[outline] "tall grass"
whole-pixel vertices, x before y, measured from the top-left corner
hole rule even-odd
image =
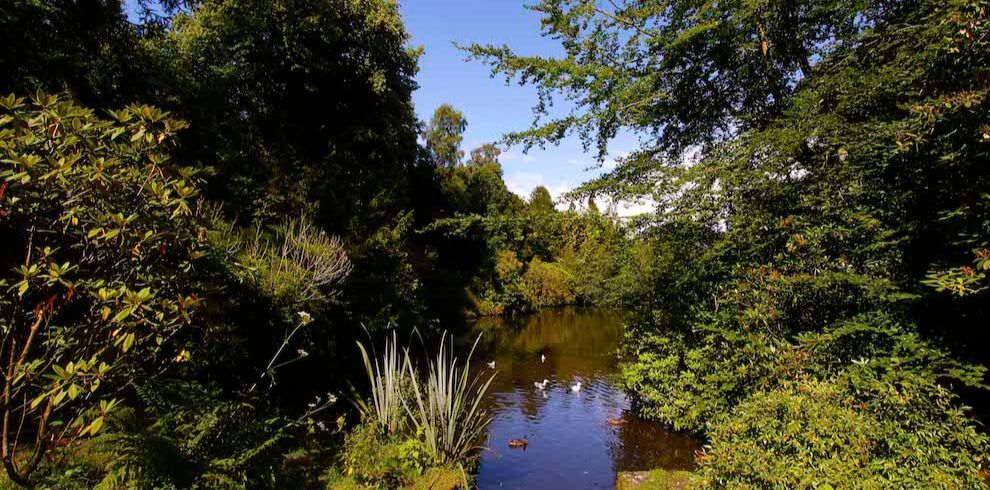
[[[373,357],[361,342],[358,342],[370,386],[368,401],[358,398],[357,405],[366,419],[375,421],[390,434],[406,432],[406,436],[419,438],[424,442],[427,452],[437,465],[455,464],[462,465],[473,459],[481,446],[485,431],[492,418],[479,406],[495,377],[471,376],[470,362],[480,338],[476,339],[467,357],[461,363],[453,354],[452,338],[444,332],[436,357],[427,361],[423,379],[419,376],[408,348],[400,348],[395,331],[386,341],[382,355]]]
[[[470,377],[470,361],[481,337],[476,339],[469,354],[462,364],[453,355],[453,341],[444,333],[436,359],[428,362],[426,379],[421,382],[415,374],[412,364],[407,362],[407,367],[413,387],[413,402],[405,406],[413,425],[423,437],[427,448],[434,460],[441,464],[463,463],[473,458],[481,447],[480,442],[491,419],[480,406],[483,397],[487,392],[494,378],[494,374],[485,379],[480,375]]]
[[[393,331],[391,339],[386,339],[383,355],[372,360],[367,350],[360,341],[356,343],[360,350],[370,385],[370,403],[359,397],[357,403],[359,409],[365,417],[377,421],[389,434],[394,434],[404,428],[406,415],[403,410],[405,389],[408,385],[409,371],[406,367],[410,365],[408,349],[400,349],[395,331]]]

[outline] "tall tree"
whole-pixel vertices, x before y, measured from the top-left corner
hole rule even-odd
[[[165,35],[151,39],[160,52],[175,54],[169,61],[171,86],[193,131],[184,138],[183,149],[205,164],[214,166],[223,177],[212,182],[215,196],[240,204],[236,210],[241,216],[280,216],[313,205],[318,222],[329,229],[371,233],[404,205],[405,172],[414,162],[416,147],[416,124],[411,102],[418,53],[405,47],[408,37],[395,4],[388,2],[329,0],[220,0],[203,3],[198,9],[176,15]]]
[[[554,206],[552,196],[546,187],[541,185],[534,188],[529,199],[529,206],[530,210],[536,213],[548,213],[554,211]]]
[[[37,89],[69,92],[78,100],[97,107],[119,107],[134,100],[138,94],[145,95],[155,82],[145,77],[147,65],[140,48],[137,28],[126,21],[121,0],[76,0],[60,2],[25,0],[12,0],[0,3],[0,93],[33,93]]]
[[[644,147],[629,159],[677,160],[687,151],[717,143],[750,128],[761,128],[781,112],[802,80],[814,74],[814,63],[850,42],[865,29],[904,9],[912,1],[888,2],[877,0],[848,1],[818,0],[799,2],[769,2],[686,0],[663,2],[636,0],[541,0],[530,8],[540,15],[543,35],[559,39],[564,50],[562,56],[528,56],[515,53],[507,46],[473,44],[465,48],[471,56],[491,65],[493,72],[539,88],[538,118],[530,129],[509,134],[507,140],[528,146],[559,142],[569,134],[578,134],[587,147],[594,145],[601,160],[606,156],[608,142],[622,128],[646,135]],[[558,96],[574,102],[569,113],[550,112]]]
[[[460,147],[467,126],[467,122],[462,113],[449,104],[443,104],[436,109],[425,131],[426,146],[436,166],[443,168],[454,168],[460,164],[464,154]]]
[[[643,146],[577,195],[650,195],[660,204],[648,232],[659,238],[659,271],[652,295],[629,328],[624,376],[644,413],[677,427],[708,431],[715,448],[703,462],[707,486],[807,486],[790,471],[856,487],[869,479],[904,486],[985,487],[978,477],[982,463],[967,459],[986,451],[987,437],[972,428],[948,386],[981,386],[985,370],[965,354],[985,354],[986,290],[973,290],[959,303],[935,296],[921,281],[946,289],[980,275],[972,265],[986,267],[988,170],[986,68],[990,53],[986,0],[951,0],[760,2],[543,0],[533,9],[542,15],[543,33],[561,40],[565,55],[555,58],[518,56],[505,47],[473,46],[467,49],[502,74],[538,86],[537,114],[547,116],[550,99],[559,96],[575,102],[571,113],[509,136],[509,142],[554,143],[575,132],[602,155],[621,127],[643,135]],[[828,451],[776,461],[797,446],[753,440],[761,425],[793,427],[797,441],[828,441]],[[876,424],[859,451],[826,425],[831,410]],[[938,275],[940,265],[967,264],[955,277]],[[861,461],[822,470],[821,461]],[[901,436],[923,432],[934,437],[907,440]],[[793,418],[774,407],[798,407]],[[736,409],[753,419],[737,424]],[[846,398],[859,404],[836,410]]]
[[[468,166],[479,166],[499,163],[499,157],[502,152],[500,148],[493,143],[487,143],[477,148],[471,150],[468,162]]]

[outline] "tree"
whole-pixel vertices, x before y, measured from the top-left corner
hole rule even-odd
[[[985,1],[787,2],[619,1],[606,8],[591,0],[545,0],[533,9],[543,15],[544,33],[561,40],[566,54],[558,58],[524,57],[500,47],[472,46],[468,50],[508,77],[538,86],[537,113],[547,116],[548,100],[557,94],[576,102],[572,113],[509,136],[509,142],[554,143],[574,131],[603,155],[620,127],[647,135],[641,148],[574,195],[651,196],[659,205],[645,232],[655,236],[661,270],[627,335],[624,376],[643,413],[679,428],[726,435],[719,457],[701,462],[712,487],[732,484],[802,486],[799,477],[764,465],[752,472],[753,461],[778,461],[780,456],[731,417],[737,408],[754,411],[755,426],[773,425],[775,396],[792,397],[813,412],[794,425],[802,440],[823,440],[833,447],[811,462],[845,459],[841,435],[817,425],[833,407],[808,402],[808,393],[790,390],[799,381],[836,382],[837,398],[854,400],[853,416],[876,418],[879,428],[872,448],[909,448],[904,454],[926,455],[910,464],[890,463],[885,449],[869,453],[867,465],[896,485],[918,487],[929,467],[962,467],[939,483],[943,486],[981,486],[976,477],[982,464],[967,459],[985,451],[987,439],[958,418],[960,399],[946,390],[951,384],[981,386],[985,367],[967,362],[971,354],[985,361],[985,332],[973,319],[986,319],[986,292],[981,285],[989,217],[984,198],[990,191],[986,161],[990,106],[985,98],[988,19]],[[926,420],[926,440],[911,439],[903,421]],[[860,484],[834,467],[815,480]],[[966,296],[959,302],[936,296],[922,282]],[[889,404],[889,392],[917,403],[899,409]]]
[[[558,264],[544,262],[537,257],[530,261],[521,279],[522,285],[522,293],[529,303],[535,307],[557,306],[572,304],[576,298],[572,285],[573,280],[568,271]]]
[[[586,213],[593,215],[600,215],[599,209],[593,196],[589,196],[587,202],[587,206]]]
[[[417,142],[419,127],[411,100],[419,51],[407,47],[408,36],[395,2],[336,0],[217,0],[177,14],[165,28],[149,31],[143,42],[158,71],[163,106],[179,113],[191,126],[179,139],[178,155],[215,171],[207,188],[209,198],[223,203],[224,216],[243,225],[252,221],[270,225],[305,212],[317,227],[340,236],[355,270],[340,300],[348,305],[346,325],[373,324],[372,317],[412,323],[422,310],[418,279],[408,257],[413,253],[410,183],[420,152]]]
[[[466,211],[484,215],[493,215],[506,213],[516,198],[507,188],[502,177],[502,168],[498,159],[501,151],[496,145],[488,143],[471,151],[471,156],[467,165],[463,170],[466,175],[466,191],[469,196],[470,203]]]
[[[450,169],[459,166],[464,153],[460,148],[467,122],[462,113],[449,104],[443,104],[436,109],[425,131],[426,147],[437,167]]]
[[[60,2],[44,2],[28,0],[13,0],[0,5],[0,73],[0,93],[30,93],[39,88],[52,92],[67,91],[78,101],[100,108],[119,107],[133,100],[137,94],[147,94],[153,82],[145,77],[148,66],[140,49],[137,29],[127,21],[120,0],[83,0]]]
[[[148,368],[189,358],[168,341],[189,324],[198,300],[190,274],[202,252],[203,231],[197,224],[195,201],[200,181],[196,170],[171,161],[169,151],[175,132],[185,125],[148,106],[132,106],[112,113],[113,122],[98,119],[93,112],[58,97],[39,93],[29,102],[11,95],[0,99],[0,230],[5,239],[0,282],[1,365],[5,379],[0,408],[2,415],[2,461],[11,480],[29,485],[32,472],[50,451],[97,433],[106,421],[122,385],[138,380],[140,366]]]
[[[586,147],[596,146],[599,159],[606,157],[608,143],[622,128],[651,136],[640,150],[625,160],[638,161],[638,175],[659,163],[677,163],[685,152],[708,148],[746,130],[763,127],[781,113],[802,80],[814,75],[814,60],[824,58],[888,15],[901,11],[900,7],[886,9],[878,2],[854,2],[823,0],[800,2],[720,2],[714,5],[705,0],[680,0],[675,2],[613,1],[603,4],[594,0],[542,0],[531,8],[543,17],[543,34],[560,40],[564,53],[559,57],[521,56],[506,46],[476,44],[464,47],[471,57],[489,64],[494,72],[539,88],[537,115],[548,117],[528,130],[508,134],[507,141],[531,146],[559,142],[571,133],[580,136]],[[557,96],[577,103],[563,117],[549,112]],[[617,174],[629,174],[636,170],[632,165],[615,170]]]
[[[220,0],[174,16],[170,28],[160,35],[150,35],[147,43],[160,58],[166,102],[190,122],[190,130],[181,138],[183,156],[215,168],[219,176],[211,184],[211,197],[228,202],[228,213],[242,218],[279,218],[311,209],[314,221],[326,229],[367,238],[381,227],[392,225],[398,210],[406,206],[407,173],[415,162],[417,125],[411,101],[418,51],[405,49],[408,37],[394,2],[332,0]]]
[[[479,147],[474,149],[470,153],[470,157],[468,161],[468,166],[499,165],[499,157],[502,153],[498,146],[492,143],[486,143]]]
[[[529,201],[529,206],[531,211],[539,214],[552,212],[555,210],[552,197],[546,187],[537,185],[531,193]]]

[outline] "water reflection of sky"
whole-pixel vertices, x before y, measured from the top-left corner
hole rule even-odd
[[[478,484],[480,488],[532,488],[549,489],[612,488],[616,471],[668,468],[681,469],[692,467],[697,441],[628,416],[629,400],[613,381],[616,370],[615,352],[622,335],[622,320],[619,314],[610,311],[565,309],[542,312],[536,315],[509,321],[481,320],[474,328],[475,334],[483,332],[473,368],[489,371],[485,363],[495,360],[498,373],[485,404],[494,418],[489,430],[488,449],[482,455]],[[525,437],[530,443],[525,450],[508,448],[508,440]],[[624,426],[610,426],[606,419],[620,417],[629,420]],[[550,379],[546,391],[537,390],[532,383]],[[581,391],[575,394],[569,387],[579,380],[583,385]],[[548,356],[545,363],[540,362],[541,352]]]

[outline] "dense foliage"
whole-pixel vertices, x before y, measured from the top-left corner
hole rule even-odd
[[[504,46],[469,46],[467,52],[506,76],[538,87],[537,123],[506,141],[541,146],[574,134],[605,159],[608,142],[623,130],[639,134],[643,147],[562,200],[540,186],[524,199],[506,189],[497,143],[462,149],[467,117],[445,104],[427,122],[416,121],[411,100],[418,57],[392,0],[141,0],[126,7],[120,0],[10,1],[0,4],[0,369],[0,460],[13,483],[54,487],[261,487],[462,485],[487,421],[476,396],[486,387],[444,349],[420,371],[394,341],[381,360],[364,352],[371,390],[355,393],[362,421],[352,429],[338,395],[345,386],[343,366],[359,366],[353,338],[393,327],[437,338],[441,320],[464,315],[505,315],[565,304],[622,305],[633,309],[623,353],[623,378],[641,414],[708,439],[692,484],[711,488],[984,487],[989,439],[964,401],[983,401],[990,264],[990,74],[986,0],[649,1],[542,0],[532,7],[564,53],[554,58],[520,56]],[[629,221],[595,204],[600,199],[652,198],[656,213]],[[570,112],[551,109],[562,95]]]
[[[420,231],[436,258],[435,280],[460,287],[462,291],[445,290],[444,300],[464,296],[463,306],[473,315],[502,315],[519,313],[542,307],[574,304],[619,305],[633,297],[641,288],[644,272],[649,266],[649,259],[633,250],[641,250],[644,244],[630,233],[632,228],[613,213],[601,215],[591,202],[585,210],[559,211],[549,190],[538,185],[525,201],[508,190],[502,178],[499,147],[491,143],[472,150],[466,162],[460,144],[468,122],[458,110],[446,105],[438,108],[427,126],[424,136],[428,162],[436,168],[434,185],[437,190],[436,200],[423,216],[433,217]]]
[[[602,149],[621,127],[643,134],[643,147],[576,194],[610,193],[617,197],[650,196],[658,203],[655,219],[645,230],[658,254],[653,270],[653,290],[645,296],[627,333],[624,376],[644,415],[705,435],[712,445],[702,460],[699,484],[715,487],[981,487],[988,440],[958,397],[984,387],[986,302],[987,174],[987,3],[978,0],[863,2],[611,2],[609,7],[586,0],[544,0],[533,8],[542,15],[543,33],[561,39],[566,55],[555,58],[524,57],[498,46],[470,46],[471,54],[490,63],[495,71],[540,87],[542,104],[560,94],[575,102],[572,113],[509,137],[528,144],[553,142],[572,132]]]
[[[395,2],[389,0],[15,1],[0,5],[0,189],[0,326],[3,330],[2,461],[13,482],[58,487],[121,487],[301,486],[349,480],[334,469],[365,450],[416,452],[417,474],[449,480],[453,467],[474,457],[478,441],[446,441],[446,419],[429,411],[441,370],[419,384],[420,426],[398,442],[359,432],[345,438],[334,418],[353,414],[336,400],[358,360],[353,338],[391,326],[407,332],[417,327],[428,340],[439,333],[440,320],[480,314],[507,314],[570,303],[617,304],[627,300],[645,263],[631,261],[633,240],[615,217],[594,212],[560,212],[546,188],[537,189],[529,202],[511,193],[502,180],[499,145],[461,148],[467,118],[450,105],[441,105],[430,122],[416,121],[411,100],[419,50],[411,47]],[[370,465],[368,475],[398,471]],[[459,395],[474,404],[476,393]]]
[[[192,322],[191,315],[199,302],[192,279],[195,260],[203,255],[201,233],[194,215],[199,180],[194,169],[170,161],[168,149],[175,131],[183,128],[160,111],[146,106],[132,106],[112,114],[114,122],[98,119],[93,112],[56,97],[40,93],[30,101],[10,96],[0,99],[0,147],[4,166],[0,173],[0,230],[5,237],[0,322],[4,370],[2,448],[4,466],[12,478],[23,484],[49,450],[98,433],[110,410],[117,404],[116,391],[136,375],[133,360],[140,360],[144,369],[182,359],[186,353],[168,342]]]

